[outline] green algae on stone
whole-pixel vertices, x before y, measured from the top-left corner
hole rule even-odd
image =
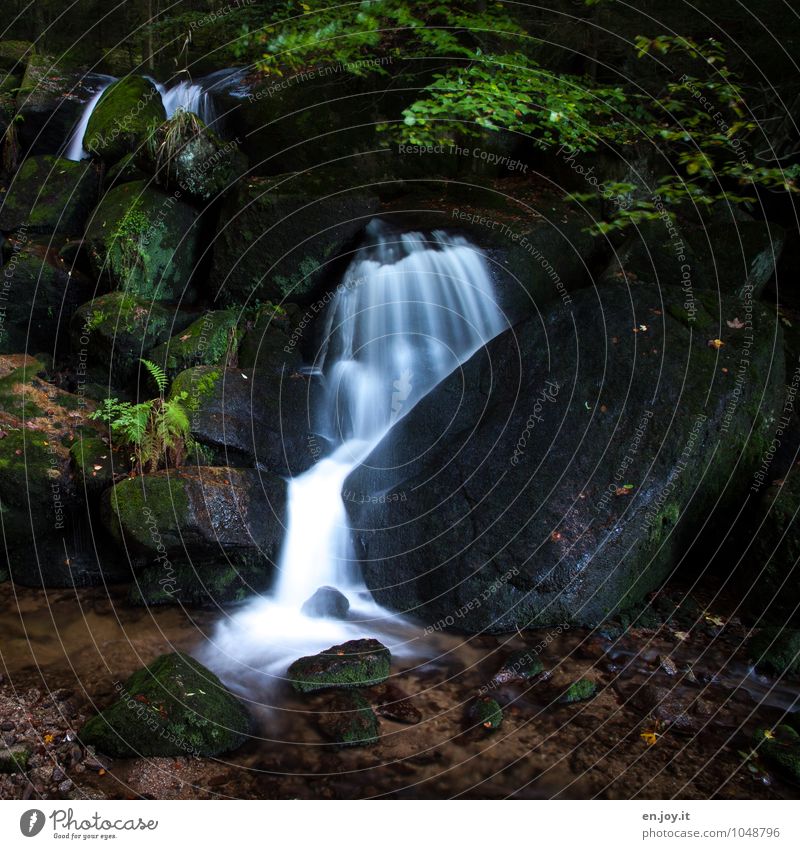
[[[541,674],[543,670],[543,665],[541,661],[531,648],[512,652],[495,675],[493,681],[501,684],[516,680],[528,680]]]
[[[10,746],[2,745],[0,748],[0,773],[10,774],[19,772],[20,773],[26,772],[31,753],[28,749],[21,745],[14,745]]]
[[[318,724],[323,734],[340,748],[370,745],[378,742],[379,736],[377,716],[363,694],[357,690],[333,692],[319,712]]]
[[[123,686],[117,686],[120,700],[88,721],[80,732],[81,741],[112,757],[159,757],[192,755],[210,757],[232,751],[244,743],[251,729],[251,720],[245,708],[224,686],[212,672],[184,653],[177,652],[160,656],[148,666],[134,673]]]
[[[215,365],[224,362],[229,353],[235,354],[244,329],[239,323],[237,311],[229,310],[222,311],[209,311],[179,334],[153,349],[149,356],[152,361],[165,369],[171,376],[195,366],[204,365]]]
[[[476,698],[470,709],[470,715],[473,720],[480,724],[480,726],[488,731],[493,731],[497,729],[501,726],[503,719],[503,715],[502,708],[496,700],[487,696]]]
[[[800,783],[800,734],[788,725],[779,725],[775,730],[759,728],[755,734],[755,739],[759,753],[765,761],[789,777]]]
[[[127,76],[112,84],[106,89],[96,105],[89,120],[83,140],[84,149],[110,163],[114,163],[128,153],[134,152],[142,148],[154,123],[159,124],[165,120],[166,114],[159,92],[151,81],[139,76]]]
[[[302,693],[309,693],[324,689],[369,687],[383,682],[388,678],[390,670],[390,651],[376,639],[358,639],[334,646],[316,655],[303,657],[292,663],[287,672],[287,677],[295,691]]]
[[[588,700],[594,697],[597,691],[597,686],[595,682],[586,678],[581,678],[570,685],[560,699],[566,703],[573,703]]]

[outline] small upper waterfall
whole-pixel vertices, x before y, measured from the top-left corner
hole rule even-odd
[[[332,451],[288,485],[288,523],[276,584],[271,597],[257,599],[220,625],[206,660],[222,674],[231,673],[231,662],[276,674],[284,672],[287,663],[304,651],[319,651],[334,641],[376,632],[375,619],[387,621],[393,617],[372,603],[356,572],[342,490],[345,479],[402,417],[437,384],[507,326],[495,299],[484,256],[464,238],[435,231],[428,240],[420,233],[397,234],[377,219],[367,227],[368,242],[357,254],[328,308],[325,337],[319,363],[327,387],[322,409],[314,411]],[[334,585],[351,598],[351,622],[311,619],[299,613],[301,605],[322,585]],[[365,627],[364,618],[374,621]]]
[[[219,72],[210,78],[208,86],[203,78],[195,82],[180,81],[168,87],[149,77],[161,96],[167,117],[172,117],[178,109],[197,114],[207,126],[211,126],[218,120],[213,96],[209,90],[211,86],[218,85]],[[115,77],[103,76],[101,84],[86,103],[79,119],[67,143],[64,157],[74,161],[79,161],[89,155],[83,147],[83,140],[91,115],[105,90],[116,81]]]

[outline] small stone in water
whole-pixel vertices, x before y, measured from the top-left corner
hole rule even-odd
[[[597,689],[596,683],[586,678],[582,678],[570,685],[562,697],[562,701],[569,703],[573,703],[588,700],[595,696]]]
[[[346,619],[350,606],[349,600],[338,590],[333,587],[323,586],[318,589],[303,605],[301,610],[304,615],[316,618],[325,618]]]
[[[477,699],[473,704],[470,713],[472,718],[479,722],[483,729],[489,731],[493,731],[501,726],[503,719],[503,713],[502,709],[497,701],[489,697],[482,697]]]

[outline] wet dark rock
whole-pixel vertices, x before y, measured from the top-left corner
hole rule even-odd
[[[765,628],[749,641],[748,652],[755,663],[757,669],[777,675],[785,675],[791,678],[800,678],[800,630],[790,629]]]
[[[421,721],[422,713],[414,704],[412,698],[401,688],[390,681],[388,681],[370,691],[376,704],[376,713],[380,716],[393,721],[405,724],[415,724]]]
[[[501,667],[492,679],[495,684],[504,684],[514,681],[525,681],[540,675],[543,671],[543,665],[532,649],[523,649],[515,652],[508,656]]]
[[[377,198],[361,190],[341,190],[341,185],[325,188],[309,178],[300,177],[280,180],[254,179],[240,181],[224,202],[214,246],[214,254],[211,278],[217,285],[213,295],[223,305],[243,304],[257,300],[270,300],[279,304],[287,300],[301,302],[308,301],[324,274],[330,273],[337,260],[347,262],[355,238],[378,208]]]
[[[211,757],[234,750],[244,743],[251,728],[251,720],[245,708],[222,684],[214,674],[186,654],[178,652],[160,656],[148,666],[133,674],[120,691],[120,700],[87,722],[79,734],[83,742],[112,757],[150,757],[191,755]],[[88,769],[93,769],[91,758],[84,762]]]
[[[677,688],[662,687],[647,683],[632,695],[631,700],[635,708],[641,712],[643,716],[648,715],[653,718],[677,727],[691,727],[694,721],[692,717],[693,703],[693,696],[689,693],[683,693]]]
[[[390,670],[390,651],[375,639],[367,638],[350,641],[330,648],[316,655],[303,657],[292,663],[288,670],[287,677],[294,689],[301,693],[310,693],[318,690],[367,687],[383,682],[388,678]]]
[[[163,368],[171,378],[183,370],[200,365],[210,365],[225,364],[229,358],[235,357],[239,342],[244,332],[244,327],[240,324],[238,312],[231,310],[220,310],[207,312],[182,331],[152,350],[148,358]]]
[[[472,704],[469,713],[470,719],[479,724],[479,726],[487,731],[493,731],[497,729],[501,726],[503,719],[503,712],[498,702],[493,698],[486,696],[478,697]]]
[[[212,449],[217,462],[254,466],[279,474],[298,474],[308,469],[319,457],[323,449],[322,439],[314,434],[311,412],[316,408],[315,398],[320,389],[316,380],[280,368],[255,370],[212,366],[199,366],[180,373],[172,383],[171,394],[186,392],[195,403],[190,413],[191,430],[195,439]]]
[[[685,544],[714,507],[727,517],[750,473],[761,461],[781,399],[782,363],[774,357],[774,322],[766,309],[754,303],[752,343],[725,322],[742,310],[740,301],[696,302],[693,322],[680,287],[637,286],[575,291],[570,307],[559,305],[499,336],[423,399],[345,482],[345,490],[364,496],[347,502],[365,580],[380,603],[442,627],[499,632],[566,622],[594,626],[640,601],[667,576],[685,553]],[[746,343],[749,351],[746,373],[736,382]],[[379,496],[405,492],[414,496],[396,500]],[[714,338],[722,338],[723,348],[708,347]]]
[[[362,693],[358,691],[344,691],[331,694],[318,715],[317,721],[321,731],[329,739],[341,747],[348,747],[370,745],[378,742],[379,734],[377,717]]]
[[[302,613],[307,616],[317,618],[323,618],[346,619],[350,607],[350,603],[346,596],[334,587],[322,586],[302,605]]]
[[[73,236],[82,235],[88,216],[96,204],[99,187],[99,170],[89,162],[80,163],[48,155],[28,157],[15,175],[13,181],[0,206],[0,230],[8,232],[18,230],[24,225],[27,232],[33,234],[61,234]]]

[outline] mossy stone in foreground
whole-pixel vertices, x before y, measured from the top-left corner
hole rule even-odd
[[[543,665],[532,649],[523,649],[514,652],[508,657],[495,675],[493,681],[500,684],[512,681],[526,681],[542,673]]]
[[[501,726],[503,719],[503,714],[502,709],[497,701],[489,697],[481,697],[474,702],[470,710],[471,717],[485,729],[492,732]]]
[[[587,700],[593,698],[597,691],[597,687],[596,683],[586,678],[581,678],[569,686],[562,697],[562,701],[566,703],[573,703]]]
[[[755,736],[758,751],[765,761],[800,783],[800,736],[792,727],[785,725],[780,725],[774,730],[757,729]]]
[[[749,653],[759,670],[779,675],[786,675],[792,678],[800,677],[800,630],[794,629],[777,629],[769,628],[763,630],[749,642]]]
[[[18,745],[7,747],[3,745],[0,748],[0,773],[8,773],[25,772],[30,756],[30,751],[23,747]]]
[[[335,692],[319,714],[318,723],[323,734],[341,747],[363,746],[376,743],[379,737],[377,717],[364,696],[359,691]]]
[[[387,679],[390,671],[390,651],[376,639],[361,639],[350,641],[330,648],[316,655],[300,658],[289,667],[287,676],[296,692],[307,693],[330,688],[346,688],[367,687],[381,683]]]
[[[250,717],[243,705],[226,689],[215,675],[182,651],[161,656],[148,666],[134,673],[120,690],[120,700],[87,722],[80,734],[81,741],[112,757],[147,757],[196,755],[209,757],[232,751],[245,742],[251,726]]]
[[[127,76],[109,86],[102,95],[91,115],[83,141],[83,148],[109,162],[115,162],[126,154],[137,150],[143,146],[153,124],[161,124],[167,117],[160,95],[151,81],[139,76]]]

